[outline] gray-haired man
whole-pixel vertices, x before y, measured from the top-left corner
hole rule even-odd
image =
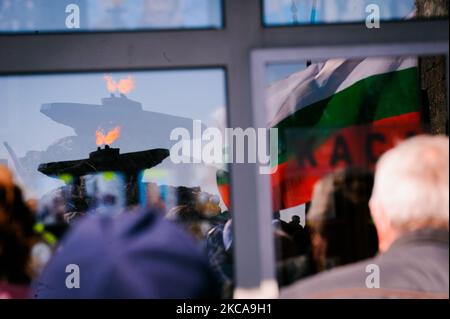
[[[378,232],[380,254],[374,258],[325,272],[308,279],[300,281],[281,291],[281,298],[449,298],[449,141],[447,137],[418,136],[405,141],[383,155],[377,165],[374,188],[370,202],[371,213]]]

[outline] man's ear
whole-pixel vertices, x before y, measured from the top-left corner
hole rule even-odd
[[[385,213],[384,206],[371,199],[369,202],[369,207],[371,212],[372,218],[376,228],[378,237],[379,247],[379,251],[383,252],[387,250],[396,237],[396,233],[393,228],[390,222]]]
[[[379,247],[379,249],[381,252],[385,250],[384,239],[384,235],[386,232],[386,222],[384,217],[384,213],[381,205],[380,205],[375,201],[371,199],[369,202],[369,206],[373,222],[374,222],[376,229],[378,237]]]
[[[368,203],[371,215],[373,220],[376,226],[376,221],[379,214],[378,213],[378,204],[372,199],[370,199],[369,203]]]

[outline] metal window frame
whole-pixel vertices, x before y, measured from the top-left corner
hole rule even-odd
[[[258,106],[261,101],[256,93],[262,89],[258,81],[251,82],[251,53],[255,49],[274,48],[317,48],[307,54],[319,54],[322,50],[340,47],[341,53],[350,52],[354,46],[371,48],[389,44],[407,47],[413,44],[427,47],[436,43],[448,43],[448,20],[383,22],[380,29],[367,29],[364,23],[333,25],[308,25],[268,28],[264,27],[261,18],[261,0],[224,0],[224,30],[190,30],[84,33],[34,34],[0,34],[0,75],[18,74],[129,70],[169,69],[215,67],[226,69],[227,103],[227,121],[229,127],[265,127],[263,114]],[[270,224],[269,181],[267,175],[259,175],[257,164],[231,164],[231,193],[234,230],[234,251],[236,288],[234,297],[277,297],[273,240]],[[255,65],[253,77],[261,75]]]
[[[265,106],[265,90],[267,86],[266,79],[267,65],[274,63],[305,62],[313,57],[316,60],[324,60],[334,58],[358,58],[392,56],[403,56],[442,55],[446,57],[447,71],[447,115],[448,113],[449,80],[448,72],[449,56],[448,41],[441,41],[432,43],[418,42],[409,42],[398,44],[373,43],[367,45],[323,46],[300,48],[256,49],[251,51],[251,71],[252,93],[252,108],[255,120],[254,124],[258,127],[263,127],[266,125],[267,113]],[[272,204],[268,177],[261,174],[258,178],[257,188],[258,200],[260,207],[260,230],[265,231],[271,234],[269,227],[271,212],[270,208]],[[267,260],[273,256],[273,251],[261,251],[262,260]],[[264,269],[268,271],[274,271],[271,269]],[[267,245],[267,238],[265,238],[265,242]]]

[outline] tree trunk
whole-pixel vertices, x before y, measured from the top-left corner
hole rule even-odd
[[[447,96],[446,71],[446,61],[444,56],[435,56],[433,57],[424,57],[419,59],[419,65],[421,77],[421,89],[424,96],[423,101],[427,103],[424,105],[424,112],[428,118],[429,124],[429,132],[432,134],[448,134],[448,119]],[[416,0],[417,14],[418,18],[443,17],[448,17],[449,5],[449,0]]]

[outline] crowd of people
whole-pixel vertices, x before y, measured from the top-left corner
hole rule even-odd
[[[276,251],[276,275],[280,288],[280,298],[448,298],[449,286],[448,240],[449,236],[449,137],[424,135],[408,139],[385,153],[378,162],[375,173],[361,168],[341,169],[325,176],[315,185],[312,198],[306,209],[306,223],[302,225],[300,217],[295,214],[290,222],[283,221],[278,211],[273,214],[273,232]],[[235,285],[233,270],[233,221],[231,212],[216,210],[211,214],[211,203],[186,190],[176,206],[167,209],[155,199],[149,205],[110,215],[105,214],[80,216],[72,224],[67,218],[59,220],[54,228],[44,227],[36,217],[36,202],[25,201],[11,173],[6,167],[0,166],[0,298],[232,298]]]

